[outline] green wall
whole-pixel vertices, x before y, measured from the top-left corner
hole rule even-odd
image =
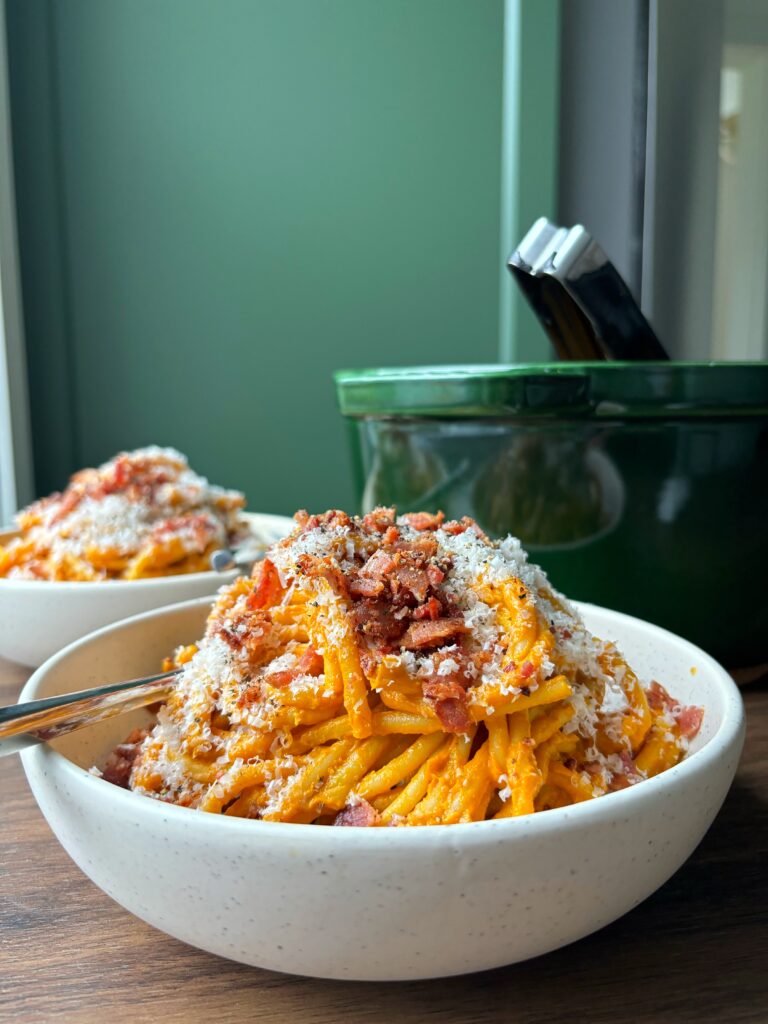
[[[504,3],[497,0],[6,0],[23,289],[38,493],[61,486],[72,469],[105,459],[117,450],[151,442],[176,445],[212,480],[247,490],[251,507],[273,511],[354,503],[344,433],[336,411],[330,374],[338,366],[491,360],[498,356]]]

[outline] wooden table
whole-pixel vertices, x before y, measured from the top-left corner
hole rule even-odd
[[[749,731],[741,768],[720,815],[693,857],[658,893],[616,923],[571,946],[529,962],[483,974],[433,981],[391,984],[325,982],[280,975],[222,960],[169,938],[122,910],[81,874],[54,839],[33,801],[17,758],[0,758],[0,1021],[71,1021],[80,1024],[161,1021],[165,1024],[222,1024],[254,1020],[266,1024],[327,1024],[374,1022],[404,1024],[427,1021],[600,1024],[768,1022],[768,920],[768,679],[745,689]],[[0,662],[0,705],[14,700],[27,672]]]

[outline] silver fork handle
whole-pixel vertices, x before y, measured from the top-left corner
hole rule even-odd
[[[0,756],[10,754],[115,716],[166,699],[174,689],[178,675],[178,670],[169,673],[106,685],[98,688],[61,695],[30,702],[0,707]]]

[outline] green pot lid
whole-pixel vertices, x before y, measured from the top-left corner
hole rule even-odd
[[[768,415],[768,362],[738,363],[614,362],[560,363],[502,365],[469,365],[341,370],[334,374],[341,413],[347,416],[466,417],[503,417],[518,416],[555,417],[569,416],[607,418],[642,417],[688,418],[754,415]]]

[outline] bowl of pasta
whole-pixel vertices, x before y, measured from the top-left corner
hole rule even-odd
[[[149,609],[213,593],[222,582],[234,580],[236,572],[212,572],[209,561],[214,550],[227,547],[262,548],[289,532],[294,523],[288,517],[244,512],[244,495],[211,484],[191,470],[184,456],[170,448],[150,447],[118,455],[98,468],[76,472],[64,491],[39,500],[17,514],[17,527],[0,532],[0,657],[35,667],[73,640],[105,625]]]
[[[734,776],[743,741],[744,719],[739,692],[726,672],[705,652],[663,629],[614,611],[566,600],[512,537],[491,542],[473,521],[377,509],[361,519],[336,511],[317,516],[299,514],[293,534],[275,544],[250,575],[225,586],[216,595],[149,612],[101,629],[57,654],[35,673],[20,698],[29,700],[176,667],[176,686],[164,706],[121,716],[22,752],[34,796],[61,843],[88,877],[129,911],[170,935],[212,953],[268,969],[323,978],[397,980],[455,975],[514,963],[573,942],[628,912],[665,882],[693,851],[718,811]]]

